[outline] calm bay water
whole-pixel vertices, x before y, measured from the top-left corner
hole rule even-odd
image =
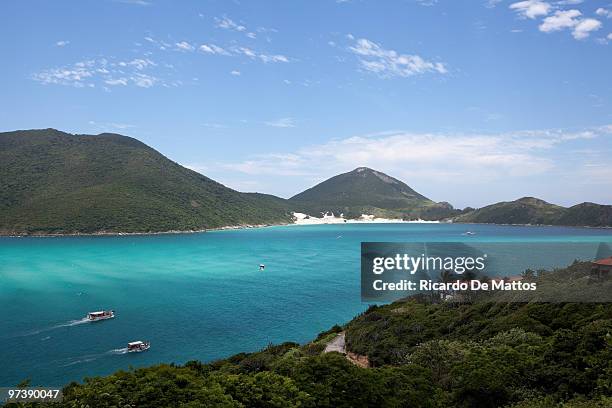
[[[168,362],[182,363],[194,359],[209,361],[244,351],[256,351],[271,343],[287,341],[306,342],[336,323],[345,323],[368,306],[360,302],[360,241],[499,241],[596,242],[612,240],[612,230],[577,228],[434,224],[346,224],[337,225],[273,227],[260,229],[219,231],[209,233],[147,236],[41,238],[0,238],[0,386],[11,386],[29,377],[34,385],[57,386],[89,376],[109,374],[116,370]],[[117,318],[99,323],[84,323],[80,320],[87,312],[101,309],[115,309]],[[152,350],[138,354],[124,354],[123,349],[129,340],[151,340]],[[478,234],[471,237],[461,235],[468,229]],[[260,262],[266,265],[265,271],[258,271]]]

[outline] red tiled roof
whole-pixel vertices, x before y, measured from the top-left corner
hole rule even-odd
[[[612,266],[612,256],[610,257],[601,259],[593,262],[594,264],[601,265]]]

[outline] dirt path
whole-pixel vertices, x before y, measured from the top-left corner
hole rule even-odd
[[[345,332],[342,332],[336,336],[333,340],[328,343],[327,344],[324,351],[325,353],[334,352],[338,352],[342,354],[346,354],[345,345]]]
[[[352,363],[358,366],[363,368],[367,368],[371,365],[369,363],[368,357],[349,352],[346,351],[345,340],[345,332],[341,332],[331,341],[327,344],[324,350],[324,353],[334,352],[338,352],[342,354]]]

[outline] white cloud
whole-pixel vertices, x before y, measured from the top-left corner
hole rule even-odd
[[[200,45],[199,50],[205,53],[223,55],[230,55],[230,53],[223,48],[218,46],[214,44],[204,44]]]
[[[130,78],[136,86],[145,88],[149,88],[155,85],[159,80],[159,79],[153,76],[145,74],[136,73],[135,75],[134,75]]]
[[[245,47],[239,47],[235,49],[235,52],[239,53],[251,58],[256,58],[257,54],[252,49]]]
[[[374,73],[382,77],[406,77],[418,74],[431,73],[445,74],[448,71],[443,63],[428,61],[417,55],[400,54],[397,51],[383,48],[378,44],[367,39],[357,39],[354,45],[347,48],[353,53],[358,55],[361,66],[364,70]]]
[[[262,33],[277,33],[278,31],[278,30],[274,28],[264,27],[258,27],[256,31]]]
[[[98,122],[91,120],[88,123],[93,131],[99,133],[108,132],[112,133],[118,130],[121,131],[125,131],[131,129],[137,128],[137,126],[125,123],[113,122]]]
[[[67,40],[60,40],[62,41],[57,41],[55,44],[55,46],[59,47],[63,47],[71,43]]]
[[[604,8],[599,8],[596,10],[596,14],[603,17],[612,18],[612,11]]]
[[[551,5],[547,2],[536,0],[526,0],[521,2],[512,3],[509,8],[516,11],[521,16],[527,18],[533,19],[537,17],[547,15],[551,9]]]
[[[242,32],[246,31],[248,29],[243,25],[239,24],[235,22],[229,18],[224,16],[225,17],[219,18],[215,18],[216,23],[216,27],[224,29]]]
[[[107,84],[113,86],[121,85],[124,86],[128,85],[128,79],[126,78],[119,78],[115,79],[108,79],[104,81]]]
[[[107,86],[124,86],[133,85],[139,87],[148,88],[157,84],[168,85],[167,82],[145,71],[158,67],[156,63],[147,58],[138,58],[127,61],[119,61],[103,58],[80,61],[71,65],[47,69],[32,75],[32,79],[43,84],[52,84],[70,86],[81,88],[86,87],[93,88],[100,84],[104,89],[109,90]],[[172,82],[174,86],[178,82]]]
[[[123,61],[117,63],[118,66],[123,67],[127,67],[129,66],[134,68],[140,71],[148,67],[157,65],[154,62],[147,58],[148,59],[145,59],[137,58],[127,62],[123,62]]]
[[[572,34],[576,40],[586,39],[590,34],[592,32],[600,29],[602,25],[600,21],[590,18],[582,18],[582,13],[578,10],[572,9],[570,10],[560,10],[555,12],[554,15],[546,17],[538,28],[543,32],[549,32],[558,31],[566,29],[572,29]]]
[[[228,128],[228,126],[223,124],[217,123],[207,123],[209,122],[201,124],[204,126],[204,127],[216,129],[224,129]]]
[[[284,117],[286,118],[282,118],[272,121],[268,121],[264,122],[265,125],[273,127],[284,128],[292,128],[296,127],[295,121],[293,118],[289,117]]]
[[[572,33],[575,39],[579,39],[577,40],[588,38],[591,32],[599,30],[602,26],[601,22],[595,19],[588,18],[586,19],[582,19],[575,27]]]
[[[178,50],[185,51],[192,51],[196,48],[193,45],[188,42],[184,41],[182,41],[175,44],[175,45]]]
[[[592,32],[600,29],[602,25],[600,21],[592,18],[584,18],[581,11],[574,9],[558,9],[562,6],[582,4],[583,0],[563,0],[552,3],[539,0],[527,0],[513,3],[508,7],[515,11],[523,18],[535,19],[539,17],[545,17],[539,26],[539,30],[547,33],[565,30],[571,30],[574,38],[580,40],[587,38]],[[599,15],[605,15],[606,10],[599,8],[595,13]],[[556,9],[552,15],[548,14],[554,9]],[[602,42],[606,39],[598,39]]]
[[[488,8],[495,8],[498,4],[502,2],[504,0],[487,0],[485,3],[485,7]]]
[[[439,199],[454,199],[450,190],[464,197],[468,204],[475,205],[481,200],[488,204],[498,200],[492,198],[493,191],[499,186],[498,194],[508,194],[507,187],[513,184],[522,188],[512,199],[531,194],[537,194],[546,188],[561,188],[568,182],[561,174],[574,172],[586,162],[600,164],[609,169],[608,156],[612,153],[606,140],[612,135],[612,127],[600,127],[572,132],[560,130],[539,130],[507,133],[487,134],[415,133],[398,131],[337,139],[322,144],[306,146],[296,150],[253,156],[239,162],[219,163],[214,167],[223,171],[226,177],[234,171],[235,178],[257,176],[257,180],[265,180],[269,175],[270,185],[262,191],[278,192],[278,185],[287,184],[285,192],[293,194],[330,176],[362,166],[374,168],[399,178],[426,195],[437,190]],[[598,145],[596,157],[572,154],[570,146]],[[542,184],[534,190],[527,190],[526,184],[533,183],[538,177]],[[605,184],[603,177],[599,182]]]
[[[243,46],[239,44],[228,47],[224,47],[211,43],[203,43],[198,46],[192,41],[183,41],[174,43],[173,45],[150,37],[144,37],[144,40],[164,51],[175,50],[185,52],[192,52],[196,50],[204,54],[228,56],[243,56],[266,63],[289,63],[291,60],[288,56],[280,54],[275,54],[259,51],[249,47]],[[219,20],[225,25],[232,20],[227,19],[225,20]],[[270,31],[275,30],[262,28],[262,30]]]
[[[288,63],[290,59],[286,56],[278,54],[271,54],[259,53],[252,49],[247,47],[237,47],[232,50],[237,54],[246,56],[252,59],[258,59],[265,63]]]
[[[436,3],[437,5],[438,0],[414,0],[416,3],[422,6],[434,6]]]
[[[584,2],[584,0],[560,0],[562,1],[557,1],[556,4],[561,5],[576,5],[580,4]]]
[[[162,40],[157,40],[149,36],[145,37],[144,36],[144,40],[154,45],[160,49],[161,50],[165,50],[172,49],[174,46],[171,44]]]
[[[579,132],[566,132],[559,130],[530,131],[502,134],[447,134],[396,132],[383,132],[374,135],[358,136],[335,140],[319,145],[305,147],[295,152],[276,153],[257,156],[244,162],[228,164],[228,166],[250,174],[284,174],[284,170],[290,169],[289,174],[312,174],[315,169],[352,168],[362,165],[377,168],[405,168],[407,163],[425,173],[437,174],[440,170],[445,176],[449,173],[466,176],[470,174],[480,177],[486,175],[502,176],[509,175],[528,176],[551,169],[555,163],[541,153],[565,143],[578,140],[591,140],[612,132],[602,127]]]
[[[242,73],[238,70],[232,70],[230,73],[231,75],[236,76],[240,76],[241,74]]]
[[[114,0],[115,2],[129,4],[144,6],[148,6],[152,3],[151,2],[143,0]]]
[[[220,18],[215,16],[215,27],[244,34],[247,38],[252,39],[257,39],[257,33],[274,33],[278,31],[274,28],[258,27],[254,30],[249,30],[243,23],[238,23],[231,19],[226,16]],[[265,38],[269,42],[272,40],[268,37]]]
[[[612,33],[609,33],[606,38],[607,38],[607,39],[612,41]]]
[[[579,20],[578,18],[583,14],[580,11],[574,9],[568,10],[557,11],[551,16],[545,18],[542,23],[539,27],[540,31],[544,32],[548,32],[557,31],[569,28],[573,28],[578,24]]]
[[[42,71],[33,75],[33,79],[44,84],[52,84],[67,85],[77,87],[83,87],[87,84],[87,80],[95,75],[96,71],[94,68],[94,61],[86,61],[82,62],[79,62],[71,66],[50,69]]]
[[[289,60],[286,56],[282,55],[277,55],[259,54],[258,56],[264,63],[268,63],[273,62],[271,63],[282,62],[286,63],[290,61]]]

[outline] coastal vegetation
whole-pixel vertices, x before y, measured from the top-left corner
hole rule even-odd
[[[64,403],[47,405],[62,407],[191,407],[413,407],[604,408],[612,405],[612,303],[574,303],[496,302],[494,298],[481,302],[432,302],[423,297],[414,297],[383,306],[373,306],[343,327],[335,326],[308,344],[285,343],[269,346],[256,353],[242,353],[213,363],[189,362],[184,365],[164,364],[153,367],[120,371],[105,377],[88,378],[82,383],[71,383],[64,388]],[[345,333],[347,357],[337,352],[324,353],[325,346],[341,332]],[[567,275],[580,280],[588,275],[591,264],[578,262],[567,268]],[[546,281],[555,274],[539,273],[537,280]],[[534,271],[527,271],[525,276],[532,276]],[[353,364],[358,359],[366,364]]]
[[[231,189],[203,175],[179,165],[138,140],[117,134],[75,135],[52,129],[0,132],[0,235],[43,235],[193,231],[232,226],[291,223],[293,212],[301,212],[317,217],[324,213],[344,214],[344,218],[358,218],[365,214],[379,218],[437,220],[463,223],[538,224],[607,227],[612,226],[612,205],[585,203],[566,208],[528,197],[514,201],[498,203],[478,209],[455,210],[448,202],[434,202],[400,181],[381,172],[364,167],[331,178],[287,200],[282,198],[260,193],[242,193]]]
[[[583,203],[567,208],[549,203],[533,197],[524,197],[514,201],[497,203],[467,212],[453,218],[453,222],[470,223],[515,224],[550,225],[579,226],[608,227],[612,226],[612,205],[603,205],[591,203]]]
[[[10,132],[0,134],[0,234],[52,234],[118,232],[159,232],[177,230],[199,230],[234,225],[281,223],[290,222],[290,214],[283,208],[273,205],[267,196],[251,195],[238,192],[168,159],[155,150],[135,139],[115,134],[85,135],[72,135],[52,129]]]
[[[289,201],[297,211],[312,214],[331,212],[338,214],[343,214],[347,218],[357,218],[363,214],[367,214],[382,218],[417,219],[442,219],[458,213],[449,203],[437,203],[420,194],[404,183],[379,171],[364,167],[360,167],[352,171],[335,176],[290,198]]]

